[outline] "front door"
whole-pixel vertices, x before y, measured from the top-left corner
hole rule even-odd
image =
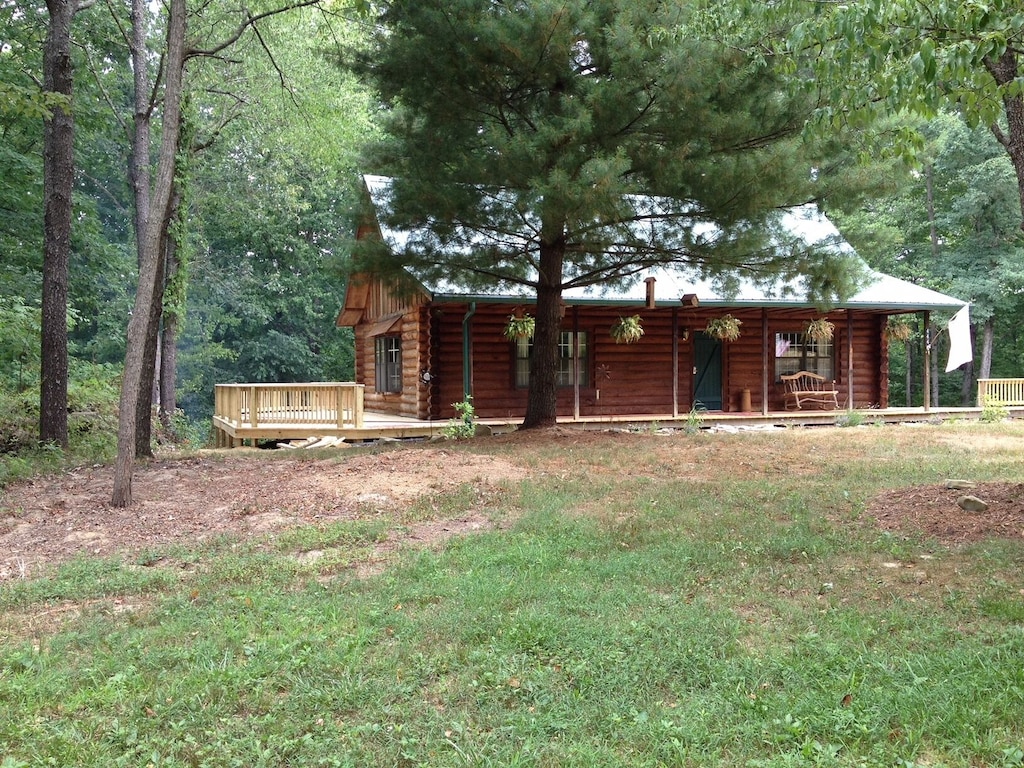
[[[693,405],[698,408],[702,407],[707,410],[714,411],[722,410],[723,405],[722,386],[722,345],[720,340],[710,337],[703,333],[697,333],[694,338],[694,366]]]

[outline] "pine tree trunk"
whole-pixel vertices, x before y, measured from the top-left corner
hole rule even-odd
[[[559,240],[553,245],[541,245],[534,337],[531,355],[526,413],[522,425],[523,429],[549,427],[556,425],[557,409],[557,371],[561,325],[561,284],[564,256],[564,240]]]
[[[44,124],[43,174],[44,178],[44,246],[41,309],[40,441],[68,447],[68,331],[67,326],[68,278],[72,216],[72,194],[74,181],[73,120],[71,109],[56,107]],[[49,20],[44,49],[44,90],[71,98],[73,87],[73,67],[71,57],[71,20],[74,13],[75,0],[47,0]]]
[[[117,508],[132,504],[132,478],[134,473],[136,425],[146,348],[146,343],[152,304],[157,291],[157,281],[162,253],[162,238],[170,213],[181,110],[185,56],[186,0],[169,0],[163,115],[163,131],[156,176],[142,243],[138,286],[133,312],[128,326],[126,352],[119,411],[118,451],[115,463],[114,485],[111,503]]]

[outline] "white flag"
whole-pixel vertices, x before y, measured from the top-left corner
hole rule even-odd
[[[973,350],[970,331],[969,305],[964,305],[962,309],[957,312],[949,322],[948,329],[950,340],[950,348],[946,371],[949,372],[966,363],[973,361]]]

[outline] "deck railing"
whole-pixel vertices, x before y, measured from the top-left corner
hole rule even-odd
[[[215,386],[215,415],[234,426],[256,427],[270,424],[311,425],[363,428],[363,399],[364,385],[351,382],[330,382],[326,383],[263,384],[219,384]]]
[[[995,402],[1008,406],[1024,406],[1024,378],[1007,378],[1003,379],[978,379],[978,396],[977,403],[978,407],[985,407],[986,403]]]

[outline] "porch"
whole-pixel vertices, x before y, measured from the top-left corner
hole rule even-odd
[[[215,448],[230,448],[265,440],[295,440],[312,437],[335,437],[351,443],[385,439],[429,438],[441,435],[451,420],[422,420],[363,410],[362,385],[349,382],[262,384],[217,384],[213,420]],[[765,413],[746,411],[724,412],[714,411],[702,412],[700,426],[750,427],[835,425],[839,418],[852,411],[830,408]],[[690,413],[650,413],[595,417],[559,417],[558,424],[568,427],[582,429],[649,429],[657,427],[681,428],[691,420]],[[983,410],[979,407],[920,407],[859,410],[863,423],[901,423],[948,419],[977,419]],[[979,382],[979,404],[997,399],[1016,418],[1024,418],[1024,379],[990,379]],[[522,417],[476,419],[476,423],[486,432],[496,434],[516,430]]]

